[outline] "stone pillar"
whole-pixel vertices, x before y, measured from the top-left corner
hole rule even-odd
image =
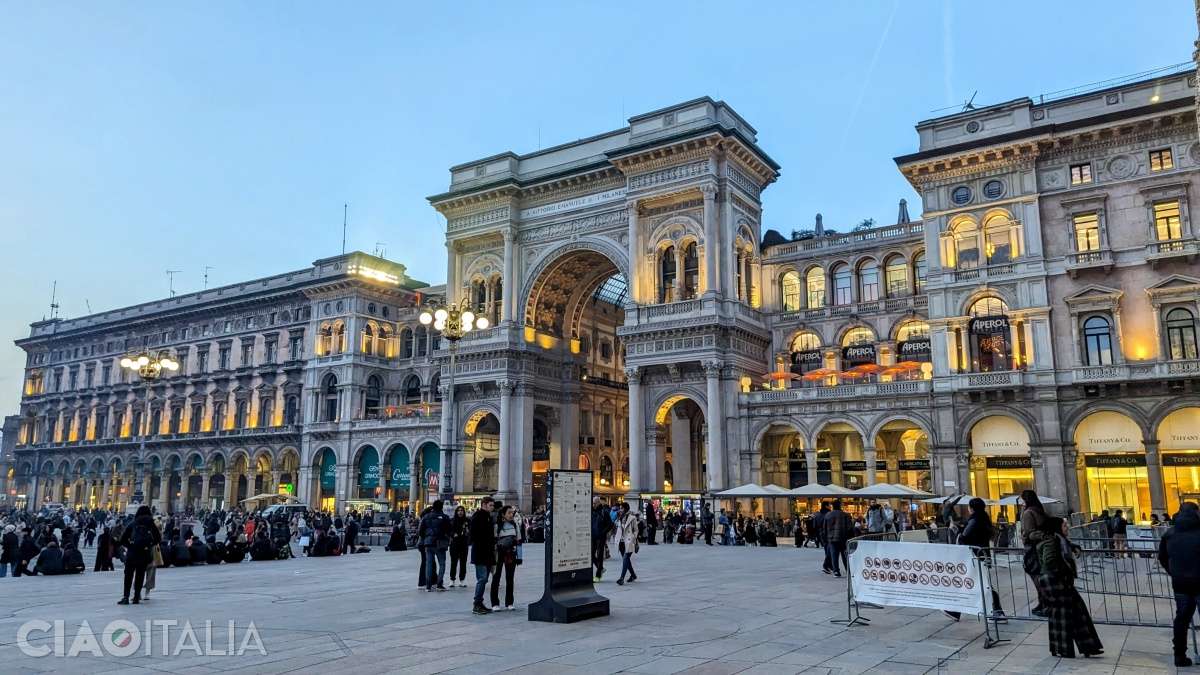
[[[718,253],[720,246],[718,238],[715,208],[716,187],[709,185],[703,185],[701,189],[703,196],[704,249],[704,295],[714,295],[718,293]]]
[[[578,443],[579,431],[579,395],[569,395],[568,400],[563,404],[559,428],[559,447],[558,466],[552,461],[551,467],[570,470],[578,469],[579,447]]]
[[[111,479],[109,476],[105,476],[102,481],[101,487],[100,506],[106,509],[109,507],[107,506],[110,492],[109,483]]]
[[[513,435],[515,424],[511,398],[515,385],[514,381],[502,380],[497,383],[500,390],[500,422],[498,488],[496,497],[507,503],[515,496],[515,490],[510,469],[513,461]],[[504,289],[507,297],[508,289],[507,284]]]
[[[691,443],[691,428],[690,419],[685,415],[683,406],[675,406],[669,414],[674,478],[672,486],[672,492],[689,492],[696,489],[693,484],[692,450]]]
[[[504,318],[509,321],[518,322],[520,316],[515,305],[515,286],[517,282],[517,270],[518,266],[515,249],[515,231],[507,227],[503,232],[504,240],[504,276],[502,289]]]
[[[876,484],[877,480],[876,461],[877,453],[874,447],[864,445],[863,450],[866,463],[866,483],[868,486]]]
[[[1147,471],[1151,502],[1151,510],[1155,512],[1167,512],[1167,506],[1166,491],[1161,464],[1159,448],[1160,442],[1157,438],[1144,438],[1143,443],[1145,450]],[[1134,516],[1140,518],[1140,513]]]
[[[447,385],[440,385],[438,389],[443,402],[443,407],[440,428],[440,440],[442,452],[442,460],[441,472],[442,476],[439,480],[439,491],[444,491],[446,487],[444,477],[448,467],[453,474],[451,479],[461,481],[462,476],[456,469],[453,464],[456,454],[453,450],[455,446],[456,435],[453,427],[455,416],[452,388]],[[455,485],[450,485],[450,491],[456,490]]]
[[[817,453],[815,447],[810,449],[806,448],[804,452],[806,461],[808,484],[818,484]]]
[[[198,509],[204,509],[209,507],[210,503],[209,493],[211,477],[211,473],[207,471],[201,473],[202,480],[199,498],[199,505]]]
[[[1063,457],[1068,505],[1072,512],[1085,511],[1082,501],[1079,480],[1079,472],[1077,466],[1079,458],[1076,444],[1069,443],[1063,445]]]
[[[231,510],[237,506],[236,500],[237,494],[237,487],[239,475],[226,471],[225,498],[225,510]]]
[[[646,441],[645,412],[643,407],[639,368],[634,366],[623,369],[628,381],[629,401],[629,472],[630,488],[624,499],[631,502],[640,498],[640,493],[645,491],[645,445]]]
[[[665,430],[655,423],[647,432],[646,436],[648,465],[645,471],[647,491],[653,494],[664,492],[663,486],[666,437]]]
[[[720,387],[720,375],[723,364],[718,360],[703,362],[707,381],[707,405],[705,417],[709,429],[706,461],[708,478],[706,489],[710,492],[715,492],[725,488],[725,471],[723,415]]]
[[[280,482],[280,472],[276,470],[272,470],[270,473],[270,490],[272,494],[279,494]],[[382,479],[383,471],[381,467],[380,474]]]
[[[628,302],[636,303],[644,301],[644,294],[639,283],[645,283],[637,272],[638,261],[641,260],[638,231],[639,207],[636,201],[626,205],[627,219],[627,233],[631,280],[627,280],[627,284],[629,293]],[[656,278],[653,269],[650,278]]]
[[[447,304],[453,304],[458,294],[460,281],[458,277],[458,272],[456,243],[448,241],[445,243],[447,250],[447,267],[448,281],[446,289],[446,300]]]
[[[514,393],[519,397],[517,411],[521,422],[516,430],[514,460],[511,469],[514,473],[513,484],[517,486],[517,502],[525,513],[532,512],[531,502],[532,494],[532,453],[535,401],[531,387],[521,384]]]

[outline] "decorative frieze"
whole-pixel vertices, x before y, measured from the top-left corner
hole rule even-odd
[[[594,215],[563,222],[547,225],[519,233],[518,238],[520,243],[525,244],[556,237],[564,237],[583,232],[594,233],[598,230],[602,230],[612,227],[622,227],[628,224],[627,217],[624,210],[619,210]]]
[[[733,183],[743,190],[757,198],[761,195],[761,187],[747,176],[734,168],[730,167],[728,170],[728,177]]]
[[[510,211],[509,206],[503,207],[454,219],[448,222],[448,230],[452,232],[506,219],[509,217]]]
[[[708,159],[688,164],[671,167],[650,173],[634,176],[629,179],[629,190],[643,189],[704,175],[709,172],[710,163]]]

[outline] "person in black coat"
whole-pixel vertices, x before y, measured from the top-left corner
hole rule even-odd
[[[23,530],[23,537],[19,547],[18,563],[17,572],[13,576],[27,575],[32,576],[34,573],[28,569],[28,565],[38,554],[40,550],[33,536],[31,528],[25,527]]]
[[[266,532],[261,530],[256,533],[255,541],[250,547],[250,556],[253,561],[276,560],[275,550]]]
[[[406,536],[399,525],[394,525],[388,542],[385,547],[385,551],[402,551],[407,550]]]
[[[450,586],[455,587],[456,583],[466,588],[465,574],[469,547],[469,520],[464,507],[460,505],[455,509],[451,524],[450,561],[449,566],[451,579]]]
[[[51,537],[47,540],[47,545],[41,552],[34,570],[33,574],[52,575],[58,575],[63,574],[63,553],[55,538]]]
[[[343,552],[345,554],[350,554],[354,553],[357,546],[357,538],[359,531],[359,525],[355,520],[351,519],[346,523],[345,530]]]
[[[476,583],[473,601],[473,612],[477,614],[489,614],[492,610],[483,604],[483,596],[491,567],[496,564],[495,549],[495,529],[491,514],[493,509],[494,501],[491,497],[484,497],[478,510],[471,516],[468,532],[468,536],[471,549],[471,564],[475,567]]]
[[[1172,521],[1173,527],[1162,537],[1159,548],[1159,562],[1164,571],[1170,576],[1177,610],[1173,625],[1173,644],[1176,667],[1186,667],[1192,665],[1192,661],[1187,655],[1187,641],[1188,629],[1200,598],[1200,510],[1194,502],[1184,502]]]
[[[186,539],[180,538],[173,543],[173,564],[178,567],[190,566],[192,561],[190,549]]]
[[[62,556],[63,574],[75,574],[82,573],[86,567],[82,554],[75,545],[68,543],[63,549]]]
[[[155,524],[149,506],[143,505],[137,509],[133,523],[122,532],[121,543],[126,551],[123,597],[117,604],[126,605],[130,603],[129,595],[131,584],[134,591],[133,604],[139,604],[141,600],[141,592],[147,568],[153,561],[152,547],[161,544],[161,532]]]
[[[192,565],[206,564],[208,559],[208,547],[201,541],[199,537],[193,537],[192,541],[189,547],[190,556]]]
[[[18,536],[15,531],[15,526],[10,524],[5,526],[3,535],[0,539],[0,578],[4,578],[10,569],[14,577],[18,576],[18,568],[20,541]]]
[[[214,536],[209,536],[207,542],[207,559],[206,564],[212,565],[219,564],[224,561],[224,557],[225,549],[224,544],[216,541]]]

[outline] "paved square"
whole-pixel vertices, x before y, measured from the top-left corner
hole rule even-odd
[[[598,588],[611,602],[611,616],[568,625],[528,622],[525,607],[541,596],[544,547],[530,544],[516,580],[518,611],[479,616],[471,614],[471,587],[430,594],[417,588],[417,551],[281,561],[160,570],[152,601],[139,606],[118,607],[122,572],[0,580],[0,646],[5,674],[50,672],[193,673],[472,673],[809,673],[849,675],[859,673],[1153,673],[1172,672],[1169,630],[1098,626],[1107,653],[1102,659],[1061,660],[1048,656],[1044,624],[1013,621],[1003,633],[1013,641],[985,651],[980,644],[981,622],[967,617],[956,624],[939,612],[910,609],[865,610],[872,624],[848,629],[829,621],[846,616],[845,581],[820,573],[820,554],[814,549],[731,548],[670,545],[644,547],[634,561],[640,580],[618,588],[615,565]],[[205,649],[205,621],[213,622],[212,650],[228,650],[227,625],[234,620],[236,650],[253,620],[267,655],[251,648],[241,656],[200,656],[186,649],[174,656],[163,656],[162,628],[154,628],[152,654],[32,658],[17,647],[18,629],[32,619],[65,622],[64,652],[70,649],[84,619],[98,636],[107,623],[124,618],[139,626],[156,619],[192,623],[200,649]],[[33,634],[31,645],[54,647],[53,631]],[[168,633],[168,652],[174,652],[184,635],[178,626]]]

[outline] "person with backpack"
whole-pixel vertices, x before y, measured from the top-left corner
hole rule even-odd
[[[847,541],[853,536],[852,532],[854,525],[853,519],[841,509],[841,499],[834,499],[832,503],[832,509],[824,518],[824,531],[827,542],[828,554],[834,576],[838,578],[842,576],[839,563],[845,566],[849,573],[849,561],[846,553]]]
[[[434,582],[436,573],[436,587],[439,592],[446,590],[444,583],[446,556],[451,541],[452,525],[451,519],[443,512],[443,502],[439,499],[434,502],[430,512],[422,519],[418,533],[425,547],[427,567],[425,573],[426,591],[432,592],[434,588]]]
[[[1176,613],[1173,624],[1173,640],[1174,662],[1177,667],[1187,667],[1194,664],[1187,655],[1189,627],[1200,600],[1200,509],[1195,502],[1184,502],[1174,519],[1174,526],[1162,538],[1159,549],[1159,562],[1162,568],[1170,577],[1176,605]]]
[[[1021,528],[1021,537],[1022,543],[1025,547],[1024,557],[1026,561],[1036,558],[1036,554],[1033,550],[1033,543],[1030,539],[1031,534],[1041,528],[1048,517],[1035,491],[1028,489],[1021,492],[1020,499],[1024,507],[1019,521]],[[1038,595],[1038,603],[1030,612],[1036,616],[1047,617],[1047,601],[1044,597],[1036,575],[1028,570],[1032,566],[1027,564],[1027,574],[1033,582]]]
[[[141,604],[141,592],[147,568],[152,559],[152,547],[161,543],[161,534],[155,525],[149,506],[141,505],[137,510],[132,524],[124,529],[120,540],[126,551],[122,600],[118,601],[119,605],[129,605],[131,584],[134,591],[133,604]]]
[[[514,605],[514,583],[515,569],[519,561],[517,551],[523,540],[516,518],[514,506],[509,505],[502,508],[496,527],[496,570],[492,578],[491,593],[491,611],[500,611],[499,588],[502,570],[505,578],[505,610],[512,611],[516,609]]]
[[[610,512],[602,497],[596,496],[593,499],[593,506],[591,520],[591,533],[592,559],[595,570],[594,583],[599,583],[604,571],[605,547],[609,532],[613,529],[614,525]]]
[[[1113,547],[1115,550],[1122,551],[1127,549],[1127,534],[1128,522],[1123,515],[1123,510],[1117,509],[1109,524],[1109,527],[1113,541]],[[1115,554],[1119,557],[1123,557],[1125,554]]]
[[[475,568],[476,582],[473,600],[473,614],[490,614],[492,610],[483,604],[483,597],[492,565],[496,565],[495,550],[495,529],[491,515],[494,504],[493,498],[485,497],[481,500],[479,509],[471,516],[468,533],[471,550],[471,563]]]

